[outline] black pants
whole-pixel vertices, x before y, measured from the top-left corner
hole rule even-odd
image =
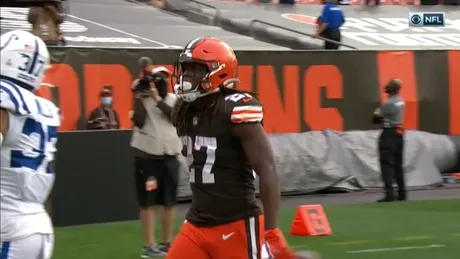
[[[437,5],[438,3],[438,1],[436,0],[421,0],[421,3],[419,4],[424,5]]]
[[[375,0],[375,5],[380,5],[380,0]],[[369,5],[370,4],[370,0],[366,0],[366,5]]]
[[[135,157],[135,171],[134,169],[135,177],[136,191],[138,203],[140,207],[148,207],[158,205],[169,207],[176,205],[177,201],[177,192],[179,172],[179,162],[175,156],[165,156],[165,158],[161,159],[146,157]],[[146,191],[146,182],[149,177],[154,177],[157,183],[157,188],[152,191]]]
[[[394,197],[393,186],[393,179],[395,179],[398,186],[398,198],[406,198],[405,181],[404,177],[403,162],[403,153],[404,139],[402,130],[397,128],[385,128],[382,132],[379,139],[379,150],[380,164],[382,176],[382,179],[384,183],[385,191],[387,197],[392,198]]]
[[[295,4],[295,0],[280,0],[279,3],[280,4],[289,4],[294,5]],[[265,1],[263,2],[267,2],[269,1]]]
[[[333,30],[325,30],[321,36],[322,36],[325,38],[339,42],[341,42],[341,33],[339,29],[335,29]],[[340,45],[338,44],[325,41],[324,45],[324,49],[339,49]]]

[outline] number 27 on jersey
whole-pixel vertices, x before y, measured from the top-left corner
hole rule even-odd
[[[216,138],[212,137],[206,137],[196,136],[193,144],[192,138],[188,136],[183,136],[182,141],[184,146],[183,153],[187,160],[187,164],[189,168],[190,174],[190,182],[195,183],[201,178],[200,183],[205,184],[215,184],[215,176],[212,171],[216,157],[215,155],[217,146],[217,142]],[[197,157],[198,153],[205,154],[206,157],[203,165],[196,165]],[[195,168],[200,168],[199,170],[195,170]]]

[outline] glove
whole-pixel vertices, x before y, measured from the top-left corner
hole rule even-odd
[[[279,259],[297,259],[298,257],[289,247],[285,238],[283,234],[280,230],[281,229],[276,228],[276,229],[269,230],[265,232],[265,240],[269,245],[274,258]]]

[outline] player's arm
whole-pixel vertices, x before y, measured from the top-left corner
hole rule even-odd
[[[270,143],[261,123],[239,123],[234,126],[234,133],[240,138],[245,154],[253,169],[259,177],[260,191],[261,199],[263,204],[264,210],[265,230],[269,230],[276,229],[278,224],[278,217],[280,202],[280,191],[279,178],[276,172],[276,167],[273,152]]]
[[[264,209],[265,230],[269,230],[277,228],[279,208],[280,204],[280,195],[279,178],[276,172],[276,167],[273,152],[270,143],[262,125],[263,115],[263,109],[260,103],[249,95],[242,98],[227,97],[229,102],[234,100],[230,118],[233,125],[234,134],[240,138],[244,151],[249,162],[253,169],[259,177],[260,187],[260,194]],[[232,96],[241,96],[237,94]]]
[[[298,258],[289,247],[282,232],[278,227],[278,218],[280,203],[280,185],[273,152],[268,138],[262,126],[263,112],[262,106],[254,99],[250,101],[246,98],[246,103],[235,106],[232,111],[231,118],[235,135],[240,138],[246,156],[253,169],[259,177],[259,184],[260,194],[263,205],[264,213],[265,231],[264,235],[265,239],[268,243],[275,258],[289,259]]]
[[[54,106],[55,112],[55,118],[56,118],[52,126],[59,128],[62,124],[62,116],[61,111],[55,104],[50,101],[48,101],[44,100],[44,101],[49,103],[50,108]],[[51,188],[49,193],[47,199],[44,204],[46,212],[51,216],[52,216],[52,202],[51,200],[53,188]],[[47,166],[49,170],[53,171],[51,172],[56,172],[56,150],[53,154],[53,160],[49,161]],[[52,139],[54,138],[58,138],[58,134],[56,131],[50,132],[48,130],[48,136]],[[54,146],[55,144],[57,142],[54,142]]]
[[[44,207],[45,205],[45,210],[48,214],[48,215],[52,216],[52,201],[51,194],[53,189],[54,189],[53,187],[50,191],[50,195],[49,193],[47,200],[45,202]],[[54,173],[55,171],[55,160],[49,162],[48,166]]]
[[[0,141],[0,145],[3,141],[3,139],[7,133],[9,128],[9,113],[18,115],[23,116],[29,113],[29,111],[19,88],[19,87],[12,83],[2,79],[0,82]]]
[[[9,128],[9,114],[6,109],[0,108],[0,145],[2,145],[4,136],[6,136],[7,133]]]

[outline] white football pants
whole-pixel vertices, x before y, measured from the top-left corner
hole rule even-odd
[[[52,255],[54,244],[54,235],[50,234],[34,234],[23,239],[6,242],[2,242],[0,246],[0,258],[3,259],[50,259]]]

